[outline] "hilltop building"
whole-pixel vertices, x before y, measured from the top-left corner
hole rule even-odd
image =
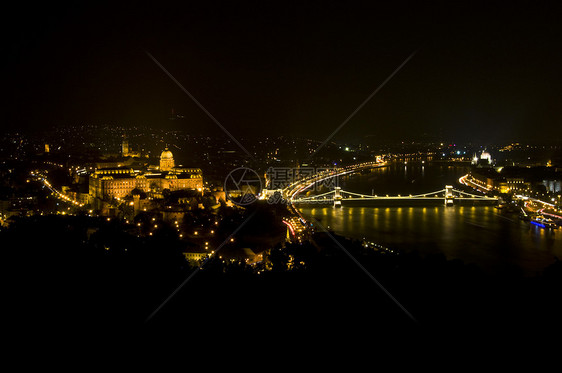
[[[161,197],[165,190],[173,191],[190,189],[201,191],[203,187],[202,169],[197,168],[176,167],[172,152],[166,148],[161,154],[159,167],[149,167],[142,169],[136,169],[130,166],[97,168],[90,176],[89,183],[89,194],[92,199],[110,200],[114,198],[119,199],[131,195],[135,189],[155,198]],[[125,145],[123,150],[126,150]]]

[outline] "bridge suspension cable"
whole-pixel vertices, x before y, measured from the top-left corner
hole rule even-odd
[[[312,196],[299,198],[297,200],[301,201],[310,200],[314,200],[326,195],[335,194],[335,191],[333,190],[319,195]]]
[[[420,199],[430,197],[447,199],[448,198],[458,198],[464,200],[497,200],[497,198],[472,194],[454,189],[451,190],[459,195],[448,197],[445,189],[437,191],[413,195],[384,196],[360,194],[343,190],[340,190],[340,195],[343,200],[365,200],[388,199]],[[292,201],[297,203],[301,202],[316,201],[320,200],[329,201],[335,198],[336,190],[333,190],[317,195],[292,199]],[[325,198],[328,196],[333,198]]]

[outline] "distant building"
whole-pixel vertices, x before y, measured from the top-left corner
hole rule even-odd
[[[527,191],[531,188],[531,183],[524,177],[515,173],[507,172],[498,172],[492,168],[478,168],[473,169],[470,174],[472,182],[489,191],[496,191],[502,193],[519,193]]]
[[[559,180],[554,180],[550,179],[552,180],[543,180],[542,183],[545,187],[547,192],[549,192],[558,193],[562,191],[562,181],[558,179]]]
[[[91,198],[107,199],[118,198],[123,198],[132,194],[133,190],[137,189],[147,194],[159,196],[165,190],[173,191],[193,189],[201,191],[203,187],[202,169],[196,168],[175,167],[172,153],[166,149],[162,154],[160,158],[160,170],[156,172],[149,172],[148,169],[142,170],[136,170],[130,167],[113,167],[96,169],[94,173],[90,175],[89,184],[89,194]]]
[[[485,150],[478,156],[476,153],[473,156],[471,164],[476,165],[483,167],[489,166],[493,165],[493,160],[490,153]]]
[[[505,185],[504,190],[508,190],[506,191],[502,191],[502,193],[510,193],[508,192],[520,193],[526,191],[528,191],[531,187],[531,183],[525,180],[524,178],[520,177],[504,177],[503,181]]]
[[[126,157],[129,155],[129,144],[127,139],[125,135],[123,136],[122,147],[122,154],[125,158]]]
[[[121,154],[124,157],[140,157],[141,153],[137,151],[133,151],[130,146],[130,145],[127,137],[125,133],[123,136]]]
[[[209,255],[210,254],[206,251],[202,250],[188,250],[190,251],[185,251],[183,254],[186,260],[190,262],[195,265],[199,264],[202,260],[206,259]]]
[[[487,151],[483,151],[480,156],[480,160],[487,160],[489,164],[492,164],[492,159],[491,155]]]

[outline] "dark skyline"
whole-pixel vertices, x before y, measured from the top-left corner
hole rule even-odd
[[[267,6],[250,2],[227,6],[218,2],[204,6],[199,4],[146,6],[135,4],[112,7],[76,6],[69,8],[48,5],[31,9],[13,9],[4,25],[3,36],[5,49],[2,109],[2,121],[6,129],[38,129],[56,125],[91,124],[146,125],[223,135],[220,129],[145,55],[147,50],[236,137],[267,134],[309,136],[322,141],[346,119],[413,51],[419,51],[333,139],[357,141],[367,135],[390,141],[427,136],[483,141],[501,141],[530,139],[553,140],[562,138],[561,113],[557,105],[561,93],[562,67],[558,8],[548,3],[487,4],[472,1],[452,6],[434,2],[422,4],[405,2],[328,5],[321,2],[281,3]],[[172,109],[186,118],[172,122],[168,118]]]

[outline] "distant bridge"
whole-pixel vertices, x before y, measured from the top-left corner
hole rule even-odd
[[[419,200],[442,200],[445,205],[452,205],[456,201],[487,201],[494,202],[498,200],[496,197],[491,197],[472,194],[455,189],[448,184],[444,189],[432,192],[422,194],[410,195],[385,196],[360,194],[343,190],[339,186],[328,192],[317,195],[305,197],[296,197],[291,199],[291,203],[296,204],[317,203],[326,204],[330,203],[337,207],[341,206],[342,201],[357,201],[380,200],[398,201]]]

